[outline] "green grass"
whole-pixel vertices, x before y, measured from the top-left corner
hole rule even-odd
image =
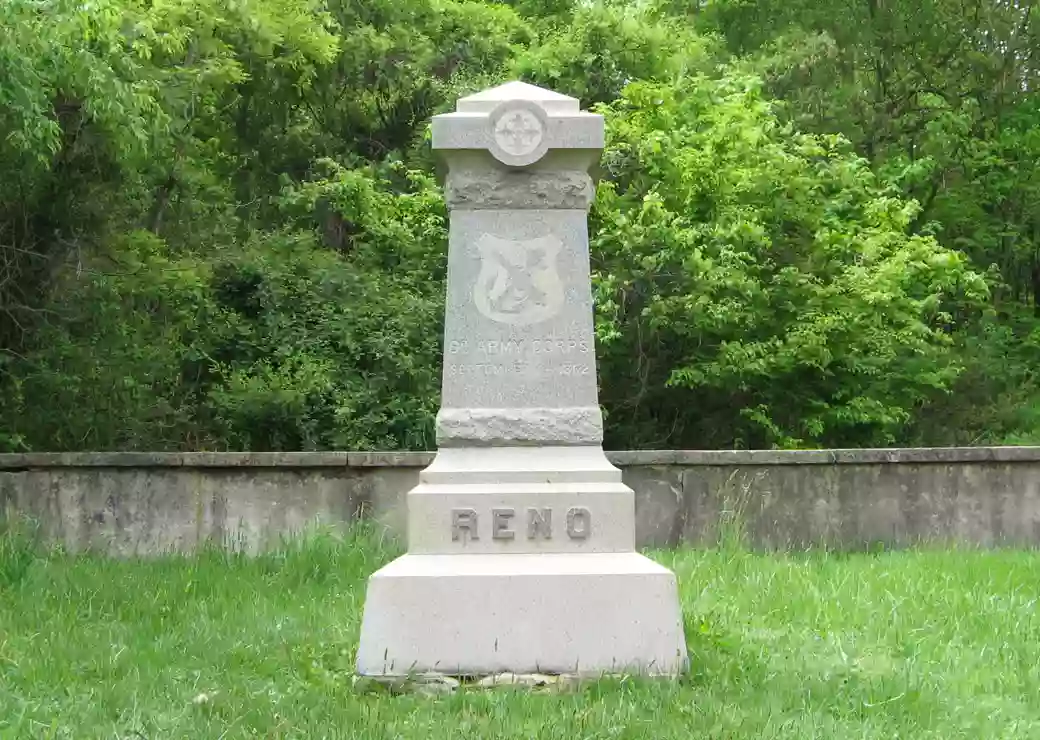
[[[542,694],[469,690],[438,698],[356,693],[352,687],[352,666],[367,575],[394,554],[361,535],[343,542],[323,537],[256,560],[213,552],[196,557],[132,562],[55,554],[25,559],[27,544],[7,544],[0,567],[0,738],[502,738],[600,739],[889,738],[1040,739],[1040,554],[1021,552],[927,551],[854,555],[759,555],[732,549],[654,554],[678,572],[693,671],[678,683],[619,679],[588,684],[574,693]]]

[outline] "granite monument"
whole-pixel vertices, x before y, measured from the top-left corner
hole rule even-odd
[[[370,577],[356,667],[363,676],[401,676],[415,671],[478,676],[500,672],[676,674],[687,661],[675,576],[635,551],[633,494],[602,452],[602,421],[597,392],[587,218],[595,187],[589,172],[603,148],[603,117],[579,110],[578,100],[517,81],[460,99],[455,112],[434,117],[432,145],[446,165],[445,194],[450,215],[442,406],[437,418],[438,453],[408,496],[408,552]]]

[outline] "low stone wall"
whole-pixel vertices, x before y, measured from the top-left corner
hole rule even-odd
[[[672,547],[683,543],[706,546],[737,535],[756,548],[799,549],[809,547],[857,549],[881,545],[899,548],[921,543],[952,541],[988,547],[1040,545],[1040,448],[1036,447],[793,451],[642,451],[609,453],[636,494],[637,542],[643,547]],[[372,519],[398,538],[404,531],[405,495],[431,457],[430,453],[47,453],[0,455],[0,515],[28,514],[39,522],[46,539],[75,551],[91,548],[118,555],[190,551],[207,541],[257,551],[315,525],[341,527],[361,517]]]

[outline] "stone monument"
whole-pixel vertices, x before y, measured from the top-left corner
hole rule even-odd
[[[517,81],[458,100],[456,112],[434,117],[432,145],[447,165],[445,190],[450,216],[442,407],[437,418],[438,453],[408,495],[408,552],[370,577],[358,656],[359,674],[385,677],[428,672],[452,675],[485,675],[499,672],[676,674],[687,662],[675,576],[634,550],[634,494],[604,455],[595,365],[587,212],[595,190],[589,172],[603,148],[603,117],[579,110],[578,100]]]

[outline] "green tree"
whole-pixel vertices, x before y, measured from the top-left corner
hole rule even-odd
[[[438,392],[446,217],[427,142],[429,116],[449,109],[458,97],[514,76],[577,96],[607,115],[609,143],[592,218],[601,378],[611,446],[802,446],[1040,439],[1035,312],[1040,289],[1040,110],[1035,93],[1037,34],[1031,3],[723,0],[708,3],[437,0],[248,0],[244,2],[9,0],[0,14],[0,449],[285,449],[429,447]]]
[[[290,68],[296,77],[304,80],[315,63],[329,60],[338,46],[331,21],[312,0],[281,2],[253,0],[232,5],[219,2],[150,3],[103,0],[86,6],[66,0],[13,0],[0,6],[0,139],[5,142],[0,168],[0,349],[17,351],[39,319],[49,290],[48,278],[57,267],[101,249],[108,238],[141,226],[157,233],[172,199],[188,204],[181,218],[197,213],[211,220],[215,214],[191,201],[206,202],[219,178],[213,177],[213,132],[222,122],[222,95],[248,77],[240,58],[245,49],[270,66]]]
[[[766,76],[770,92],[784,102],[783,115],[805,131],[843,133],[886,181],[899,183],[903,194],[922,204],[910,227],[915,233],[932,234],[945,246],[960,250],[990,276],[993,314],[984,321],[965,327],[954,337],[955,352],[966,369],[950,393],[922,405],[907,442],[931,444],[968,444],[1005,439],[1040,439],[1040,426],[1027,419],[1040,416],[1040,390],[1032,370],[1040,361],[1033,342],[1034,328],[1022,308],[1040,318],[1040,96],[1038,90],[1040,39],[1036,5],[1032,0],[999,2],[936,0],[847,0],[825,3],[766,0],[715,0],[698,16],[702,27],[714,27],[724,35],[731,50],[744,56],[744,65]]]
[[[693,76],[673,85],[632,83],[619,101],[605,109],[610,139],[604,158],[610,181],[602,183],[595,206],[595,255],[604,391],[614,446],[747,447],[886,444],[898,440],[916,406],[955,380],[960,366],[947,350],[956,319],[986,299],[986,285],[958,253],[941,247],[933,238],[908,233],[919,207],[899,197],[897,188],[878,178],[841,137],[801,134],[779,120],[758,79],[732,70],[719,80]]]
[[[844,0],[826,3],[769,0],[717,0],[701,18],[722,32],[734,52],[748,56],[748,64],[768,77],[771,93],[786,102],[789,118],[805,131],[845,134],[876,170],[901,183],[905,194],[922,204],[912,225],[915,231],[936,234],[944,244],[961,249],[982,267],[997,265],[1006,283],[996,291],[996,299],[1029,300],[1040,310],[1040,208],[1036,197],[1039,173],[1037,141],[1040,119],[1037,92],[1040,81],[1040,22],[1032,0],[997,2],[982,0]]]
[[[48,400],[9,418],[10,432],[35,449],[249,449],[253,450],[429,448],[432,444],[432,419],[437,407],[444,264],[445,217],[441,195],[429,176],[402,169],[398,175],[410,185],[403,195],[368,171],[346,170],[327,162],[325,176],[284,193],[282,205],[286,226],[216,250],[203,261],[195,253],[171,258],[167,244],[148,231],[138,231],[111,248],[119,263],[79,273],[68,267],[56,279],[56,300],[50,305],[64,320],[43,325],[33,349],[16,366],[20,398]],[[314,203],[322,199],[353,229],[337,251],[327,249],[314,222]]]
[[[536,43],[520,51],[510,64],[511,74],[521,79],[579,98],[586,107],[616,100],[629,80],[669,80],[685,73],[706,70],[714,64],[719,50],[713,40],[697,34],[685,23],[629,4],[596,2],[581,4],[566,21],[547,26]]]

